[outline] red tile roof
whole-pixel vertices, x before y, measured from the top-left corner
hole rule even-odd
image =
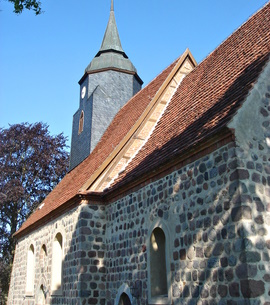
[[[139,92],[124,105],[115,117],[112,122],[91,154],[81,163],[64,177],[51,193],[47,196],[43,202],[45,203],[42,209],[38,209],[32,213],[16,234],[21,232],[38,221],[66,203],[69,200],[73,198],[84,184],[114,150],[122,139],[136,122],[152,99],[158,90],[162,85],[176,64],[178,60],[176,60],[143,89]]]
[[[182,82],[148,141],[110,188],[114,189],[150,171],[185,152],[192,147],[222,130],[230,120],[240,106],[255,82],[269,57],[270,49],[270,2],[265,7],[255,14],[225,41],[188,75]],[[130,100],[118,113],[90,156],[64,177],[58,185],[44,200],[45,204],[41,210],[37,209],[20,228],[17,234],[32,226],[35,227],[35,223],[40,221],[43,217],[48,216],[56,209],[62,206],[69,200],[75,196],[86,181],[102,164],[138,119],[176,64],[176,60],[147,86]]]
[[[228,124],[256,81],[265,63],[269,60],[270,48],[270,2],[267,5],[245,23],[225,41],[189,74],[182,82],[150,138],[138,154],[121,174],[111,187],[111,189],[119,188],[120,186],[156,169],[156,168],[189,150],[192,147],[217,133]]]

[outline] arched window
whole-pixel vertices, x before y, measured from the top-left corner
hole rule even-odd
[[[78,134],[79,134],[83,131],[84,123],[84,113],[82,110],[81,113],[79,121],[79,127]]]
[[[160,297],[168,297],[167,271],[166,264],[166,238],[164,233],[162,229],[157,226],[152,232],[150,239],[150,272],[151,294],[151,298]]]
[[[45,244],[43,244],[41,248],[39,260],[42,273],[43,272],[47,271],[45,269],[45,268],[47,261],[47,249]]]
[[[28,250],[27,257],[27,268],[26,285],[26,294],[32,295],[34,290],[34,274],[35,276],[34,269],[34,258],[35,260],[34,251],[34,246],[31,244]]]
[[[42,284],[39,289],[37,293],[37,304],[40,305],[45,305],[46,303],[46,293],[44,285]]]
[[[126,293],[122,293],[122,294],[119,301],[118,305],[131,305],[131,302],[127,294]]]
[[[52,286],[51,284],[52,292],[53,294],[58,293],[56,294],[61,293],[62,277],[62,262],[63,250],[62,252],[63,246],[63,239],[61,233],[57,233],[55,237],[53,242],[52,261]]]

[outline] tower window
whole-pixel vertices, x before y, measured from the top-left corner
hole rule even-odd
[[[79,123],[79,127],[78,134],[79,134],[83,131],[84,121],[84,112],[82,111],[80,116]]]

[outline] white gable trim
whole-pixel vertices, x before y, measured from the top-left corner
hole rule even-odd
[[[93,182],[89,180],[90,184],[88,188],[89,191],[101,192],[110,186],[125,169],[143,147],[153,132],[172,98],[184,77],[190,72],[191,72],[196,65],[188,49],[179,60],[176,66],[161,87],[164,89],[159,89],[157,93],[151,102],[151,107],[145,111],[141,117],[132,129],[133,131],[122,147],[117,153],[115,157],[110,161]]]

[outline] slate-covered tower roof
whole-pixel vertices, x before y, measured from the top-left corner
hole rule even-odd
[[[99,71],[105,69],[111,69],[111,68],[137,73],[136,69],[124,51],[121,44],[115,18],[114,9],[114,4],[113,0],[111,0],[111,7],[109,20],[107,26],[101,46],[99,51],[94,58],[87,67],[85,71],[86,73],[95,71]]]

